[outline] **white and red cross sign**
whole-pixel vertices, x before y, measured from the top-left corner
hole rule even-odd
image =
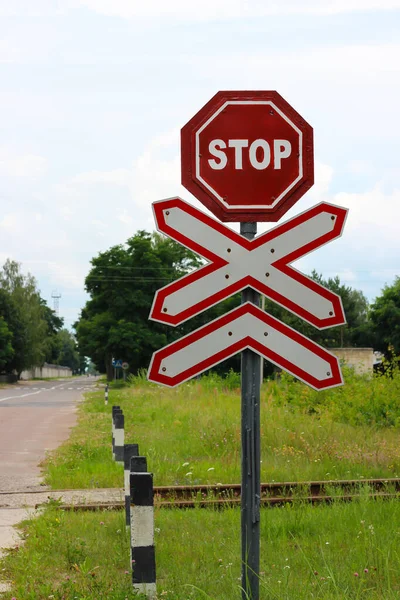
[[[340,297],[293,268],[290,263],[341,235],[347,214],[347,209],[326,203],[317,205],[252,240],[247,239],[179,198],[172,198],[153,203],[153,209],[158,230],[206,259],[208,263],[157,291],[150,314],[150,319],[176,326],[247,287],[251,287],[320,329],[346,323]],[[278,366],[286,370],[317,390],[343,384],[337,358],[329,352],[252,304],[247,303],[154,353],[147,377],[152,381],[170,386],[178,385],[246,348],[251,348]]]
[[[298,271],[289,264],[341,235],[347,214],[346,209],[326,203],[322,203],[259,236],[253,240],[249,240],[179,198],[173,198],[153,203],[153,209],[158,230],[206,259],[207,264],[157,291],[150,313],[150,319],[176,326],[247,287],[251,287],[313,325],[319,329],[335,326],[345,322],[341,298]]]

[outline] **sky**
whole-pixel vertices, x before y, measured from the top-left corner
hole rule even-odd
[[[87,299],[83,285],[93,257],[114,245],[123,243],[139,229],[154,230],[151,202],[177,195],[207,212],[180,184],[180,129],[218,90],[277,90],[314,128],[315,158],[315,186],[285,215],[284,220],[324,200],[350,209],[344,236],[296,263],[306,274],[315,269],[327,278],[338,274],[342,281],[364,293],[371,302],[400,272],[400,116],[400,0],[168,0],[0,0],[0,264],[10,257],[35,276],[42,296],[53,307],[52,294],[60,295],[60,314],[70,328]]]

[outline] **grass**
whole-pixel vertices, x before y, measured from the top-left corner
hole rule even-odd
[[[261,545],[260,600],[392,600],[400,598],[400,504],[396,501],[369,500],[364,493],[359,500],[348,504],[337,502],[330,506],[311,506],[300,504],[280,509],[262,509],[261,514]],[[3,596],[4,600],[43,600],[51,597],[57,600],[123,600],[135,598],[130,586],[129,539],[125,529],[123,512],[72,513],[50,507],[44,514],[23,524],[22,529],[26,542],[2,561],[3,576],[13,580],[13,590]],[[156,514],[156,545],[158,598],[168,600],[231,600],[240,598],[240,512],[237,508],[219,511],[194,509],[178,511],[159,510]]]
[[[154,485],[210,483],[234,483],[240,481],[240,399],[239,380],[234,373],[224,380],[212,375],[193,381],[171,390],[147,383],[140,377],[132,379],[128,388],[120,385],[110,389],[108,406],[104,405],[104,391],[89,393],[79,411],[78,423],[69,440],[47,459],[44,465],[46,482],[54,488],[122,487],[121,469],[112,461],[110,444],[111,428],[111,405],[118,404],[123,408],[125,419],[125,443],[139,443],[140,453],[147,457],[149,468],[154,474]],[[400,477],[400,446],[398,442],[400,418],[400,377],[397,373],[393,379],[357,377],[347,370],[345,387],[318,393],[286,376],[279,383],[272,381],[263,384],[261,398],[261,481],[293,481]]]
[[[80,407],[78,424],[68,441],[48,457],[44,466],[47,482],[55,488],[122,487],[122,468],[111,459],[111,405],[121,404],[125,415],[125,442],[139,442],[141,453],[146,456],[156,484],[240,482],[240,395],[238,377],[230,373],[224,380],[212,375],[171,390],[149,384],[140,377],[133,378],[127,387],[119,383],[110,389],[109,405],[104,406],[104,392],[89,392]],[[347,504],[337,500],[330,506],[309,506],[298,501],[294,506],[261,510],[261,545],[260,600],[400,600],[400,505],[398,500],[371,500],[364,487],[358,500]],[[318,394],[286,376],[279,382],[264,382],[261,400],[262,480],[267,481],[391,477],[400,475],[400,448],[398,443],[400,419],[400,377],[368,379],[346,372],[346,387]],[[124,512],[68,513],[51,506],[44,513],[22,525],[26,543],[2,560],[3,576],[14,581],[12,592],[4,594],[3,599],[30,600],[130,600],[134,598],[130,584],[129,537],[124,527]],[[155,514],[158,598],[168,600],[231,600],[240,597],[240,510],[232,508],[219,511],[198,509],[182,511],[157,509]]]

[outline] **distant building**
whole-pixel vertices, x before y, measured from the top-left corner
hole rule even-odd
[[[374,369],[374,365],[377,361],[376,352],[375,354],[373,348],[328,348],[339,360],[343,360],[346,364],[354,368],[355,372],[359,374],[373,374]]]

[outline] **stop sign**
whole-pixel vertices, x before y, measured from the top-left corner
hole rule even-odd
[[[314,184],[313,145],[313,129],[276,91],[220,91],[183,127],[181,134],[181,150],[182,184],[222,221],[278,221],[301,197]]]

